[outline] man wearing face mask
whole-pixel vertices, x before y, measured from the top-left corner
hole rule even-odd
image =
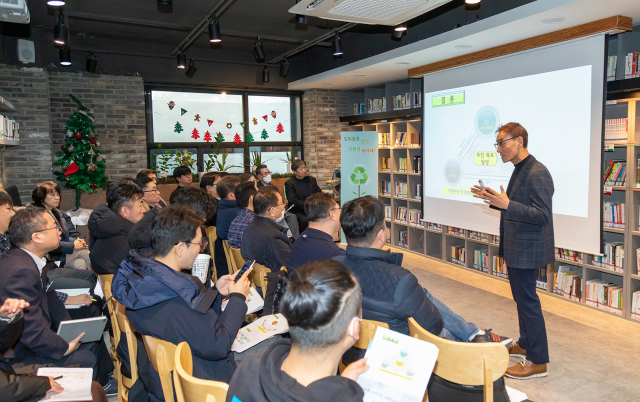
[[[264,186],[256,193],[253,200],[254,220],[245,228],[241,243],[241,254],[248,259],[255,259],[257,263],[263,265],[276,273],[283,266],[290,270],[289,264],[292,245],[285,233],[287,229],[280,225],[284,218],[285,207],[281,195],[274,187]]]
[[[263,164],[258,166],[255,171],[257,178],[258,176],[258,181],[257,185],[259,189],[263,187],[277,187],[271,183],[272,178],[270,170],[267,166]]]

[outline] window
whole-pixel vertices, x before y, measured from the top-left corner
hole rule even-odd
[[[248,95],[249,114],[250,118],[249,130],[253,136],[255,142],[261,142],[300,141],[301,135],[300,121],[299,117],[300,111],[300,98],[297,96],[282,96]],[[263,134],[266,130],[268,137],[263,139]]]
[[[245,170],[244,165],[244,148],[229,148],[217,149],[217,154],[215,148],[210,148],[203,150],[204,171],[225,171],[229,173],[244,173]]]
[[[302,156],[302,148],[299,146],[262,146],[258,147],[250,147],[252,172],[258,165],[257,162],[260,162],[268,167],[271,173],[280,173],[278,174],[290,173],[288,160],[289,161],[296,157],[301,160]],[[256,156],[260,157],[261,161],[256,161]]]
[[[173,170],[177,167],[182,165],[189,166],[193,174],[198,173],[197,158],[197,148],[177,148],[169,149],[157,148],[155,149],[151,149],[149,153],[151,162],[150,167],[158,173],[166,173],[168,177],[173,175]]]

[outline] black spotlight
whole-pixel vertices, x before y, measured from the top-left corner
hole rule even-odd
[[[208,30],[209,28],[209,37],[210,42],[221,42],[221,38],[220,27],[218,20],[214,19],[209,23]]]
[[[70,48],[67,46],[64,47],[59,49],[59,53],[60,63],[62,65],[67,66],[71,65],[71,59]]]
[[[269,82],[269,70],[267,66],[264,66],[263,71],[263,82]]]
[[[289,68],[290,66],[286,58],[287,57],[285,57],[283,62],[280,65],[280,73],[279,71],[280,76],[285,77],[288,75]]]
[[[263,47],[259,37],[258,35],[257,40],[257,41],[254,45],[253,49],[254,55],[255,58],[258,63],[261,63],[265,61],[265,57]]]
[[[392,33],[392,39],[398,41],[400,40],[406,31],[400,31],[394,30]]]
[[[341,39],[338,32],[336,32],[336,34],[333,40],[332,46],[333,52],[333,56],[339,56],[343,55],[343,53],[341,45]]]
[[[60,10],[58,23],[54,29],[54,46],[61,48],[68,45],[68,29],[65,25],[62,10]]]
[[[193,59],[191,59],[189,65],[189,66],[185,74],[187,77],[192,78],[195,74],[197,71],[197,67]]]
[[[406,22],[404,22],[395,26],[394,31],[400,31],[402,32],[408,30]]]
[[[480,9],[481,5],[481,1],[479,0],[465,0],[465,9],[468,10],[476,10]]]
[[[87,58],[86,63],[86,71],[91,73],[95,73],[97,67],[98,61],[97,59],[92,52],[91,52]]]
[[[186,56],[181,49],[180,52],[177,56],[177,68],[181,69],[185,69],[186,67]]]
[[[308,16],[303,14],[296,14],[295,17],[295,23],[298,24],[306,25],[308,21]]]

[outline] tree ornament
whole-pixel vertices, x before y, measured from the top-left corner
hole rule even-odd
[[[90,186],[91,190],[96,190],[97,187],[95,183],[91,183]]]
[[[263,129],[261,134],[261,138],[266,140],[269,137],[267,132],[266,129]]]
[[[208,123],[209,128],[214,121],[209,119],[207,121]]]
[[[246,141],[247,143],[251,143],[255,140],[254,139],[251,133],[250,133],[249,134],[248,133],[246,137]]]
[[[86,109],[84,110],[80,110],[79,112],[84,115],[91,119],[92,123],[94,120],[94,118],[92,113],[90,113],[89,109],[84,108]]]
[[[92,146],[88,152],[89,155],[94,155],[95,153],[94,149],[93,148]]]
[[[277,112],[273,111],[272,110],[271,115],[275,120],[276,116],[276,113]]]
[[[200,137],[198,132],[196,128],[194,128],[192,132],[191,138],[196,139],[196,141]]]
[[[103,160],[103,157],[99,156],[96,158],[97,159],[95,160],[99,162]]]
[[[66,147],[65,145],[62,145],[61,148],[62,151],[65,151]]]
[[[233,143],[234,142],[235,144],[239,144],[241,143],[241,139],[238,133],[236,133],[234,137]]]
[[[200,115],[198,114],[196,114],[194,120],[195,121],[201,122],[200,121]]]
[[[256,125],[258,124],[258,122],[256,118],[252,118],[253,124]]]
[[[266,121],[268,121],[268,115],[264,115],[264,116],[261,117]]]
[[[68,151],[71,152],[72,152],[76,149],[74,148],[76,147],[73,146],[69,147]]]
[[[182,108],[181,109],[181,116],[185,114],[186,112],[187,114],[187,110],[186,110]]]
[[[244,129],[246,127],[246,123],[244,122],[240,122],[241,127]]]
[[[98,140],[98,143],[97,141],[95,145],[99,147],[100,146],[100,142]]]
[[[95,133],[94,135],[93,131],[90,135],[90,137],[95,137]]]
[[[209,142],[213,139],[212,138],[210,134],[209,131],[206,131],[206,132],[203,139],[207,142]]]
[[[96,138],[89,138],[89,143],[93,145],[95,145],[97,142]]]
[[[75,135],[77,139],[80,139],[82,136],[83,135],[79,132],[78,131]]]
[[[69,137],[71,137],[73,134],[73,132],[69,130],[66,131],[66,136]]]
[[[90,171],[95,171],[96,165],[94,163],[90,163],[87,168]]]
[[[232,123],[227,123],[226,126],[229,130],[230,129],[232,128]]]
[[[174,106],[175,108],[175,103],[172,101],[171,100],[168,104],[169,109],[172,110],[173,110]]]
[[[179,133],[183,131],[182,125],[178,122],[177,122],[174,127],[174,132]]]
[[[77,166],[75,162],[71,161],[71,162],[68,166],[64,174],[66,176],[75,173],[79,171],[79,167]]]
[[[282,124],[280,123],[278,123],[278,125],[276,129],[277,132],[280,133],[284,132],[284,129]]]
[[[224,143],[224,138],[222,134],[220,133],[222,132],[218,132],[216,138],[216,140],[220,145],[223,141]]]

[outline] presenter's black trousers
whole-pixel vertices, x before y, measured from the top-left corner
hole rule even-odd
[[[523,269],[507,267],[512,294],[517,307],[519,322],[520,337],[518,341],[520,347],[526,350],[526,359],[537,365],[545,364],[549,362],[549,357],[547,337],[545,323],[541,308],[540,300],[536,292],[536,279],[537,269]]]

